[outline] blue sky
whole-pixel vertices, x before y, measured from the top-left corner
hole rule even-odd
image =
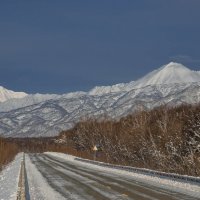
[[[184,64],[195,70],[200,70],[200,0],[194,0],[83,0],[0,0],[0,85],[16,91],[25,91],[29,93],[62,93],[81,90],[86,91],[97,85],[109,85],[122,82],[127,82],[137,79],[156,68],[171,61],[176,61]]]

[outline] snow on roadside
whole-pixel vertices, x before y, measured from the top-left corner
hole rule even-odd
[[[110,168],[105,167],[92,164],[74,160],[76,157],[69,155],[61,153],[47,152],[45,154],[54,156],[63,159],[76,163],[78,165],[86,166],[90,168],[103,171],[109,173],[114,173],[122,176],[126,176],[127,178],[131,178],[136,181],[145,183],[161,188],[176,192],[178,192],[189,195],[193,197],[199,198],[200,196],[200,184],[192,184],[191,182],[177,181],[177,180],[166,177],[153,176],[140,173],[130,172],[118,169]]]
[[[54,199],[64,200],[64,198],[51,187],[49,185],[45,179],[43,178],[41,174],[36,167],[32,162],[27,154],[26,154],[25,158],[26,170],[28,182],[30,199],[33,200],[56,200]]]
[[[74,159],[77,157],[68,154],[53,152],[45,152],[44,154],[50,155],[60,158],[67,160],[65,159],[72,161],[76,161]]]
[[[21,153],[19,153],[12,162],[7,165],[0,173],[0,200],[16,200],[18,187],[19,176],[21,163],[23,156],[23,154]]]

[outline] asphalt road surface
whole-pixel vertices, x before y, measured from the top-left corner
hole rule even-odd
[[[42,154],[28,154],[32,162],[40,172],[45,179],[52,188],[59,193],[66,199],[73,200],[112,200],[177,200],[196,200],[198,199],[187,196],[184,194],[174,192],[159,188],[149,184],[136,181],[133,177],[125,176],[107,171],[88,167],[87,165],[79,164],[59,158],[53,156]]]

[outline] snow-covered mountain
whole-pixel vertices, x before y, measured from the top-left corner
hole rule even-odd
[[[199,73],[196,72],[189,69],[183,65],[178,63],[170,62],[169,64],[165,65],[157,70],[155,70],[144,77],[140,79],[135,83],[135,87],[140,88],[149,85],[167,84],[176,83],[186,83],[199,82],[200,80],[200,78]]]
[[[21,99],[9,100],[0,104],[0,134],[13,137],[50,136],[58,134],[62,130],[70,128],[81,119],[88,117],[102,117],[106,115],[111,118],[119,118],[140,109],[150,109],[157,106],[165,104],[172,106],[187,103],[195,104],[200,102],[200,72],[192,71],[179,63],[170,63],[148,74],[144,77],[136,81],[109,86],[97,87],[88,92],[78,92],[61,95],[43,95],[39,94],[26,96]]]
[[[189,69],[183,65],[178,63],[171,62],[168,64],[163,66],[158,69],[151,72],[137,81],[133,81],[129,83],[123,84],[125,83],[118,84],[111,86],[106,86],[96,87],[89,92],[89,94],[94,95],[100,95],[113,92],[128,91],[129,91],[136,88],[142,88],[149,85],[169,84],[174,83],[186,83],[199,82],[200,80],[200,71],[193,71]]]
[[[4,102],[10,99],[19,99],[24,97],[28,95],[27,94],[23,92],[16,92],[3,88],[5,87],[0,86],[0,102]]]
[[[61,95],[51,94],[28,94],[30,95],[26,95],[24,98],[16,99],[10,99],[1,103],[0,104],[0,112],[8,112],[8,111],[24,107],[35,104],[46,101],[52,99],[56,99],[60,97],[61,97]]]

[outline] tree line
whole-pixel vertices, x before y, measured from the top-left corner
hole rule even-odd
[[[73,147],[76,151],[85,152],[85,157],[91,154],[90,158],[92,158],[92,149],[95,144],[99,147],[97,159],[106,162],[124,165],[130,165],[136,167],[141,167],[168,172],[198,176],[200,175],[200,105],[182,105],[182,106],[170,108],[165,106],[158,107],[150,111],[143,111],[137,112],[122,118],[118,121],[106,120],[89,119],[78,123],[73,129],[62,132],[59,137],[66,143],[66,146]]]

